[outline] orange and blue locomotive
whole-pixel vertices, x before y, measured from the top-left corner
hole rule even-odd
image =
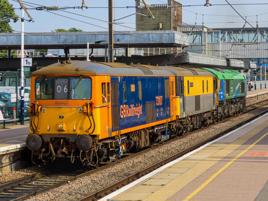
[[[78,161],[89,166],[96,166],[100,163],[109,161],[114,157],[120,157],[125,153],[142,149],[158,142],[168,139],[174,135],[179,135],[212,123],[218,118],[219,95],[220,91],[218,78],[207,70],[196,68],[173,67],[167,66],[163,67],[142,65],[129,65],[117,63],[96,63],[84,61],[73,61],[70,63],[56,64],[40,69],[32,74],[31,89],[31,106],[30,133],[27,138],[27,146],[32,152],[33,161],[50,162],[62,157],[69,158],[72,163]]]

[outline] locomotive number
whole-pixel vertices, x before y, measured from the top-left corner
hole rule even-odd
[[[156,106],[160,106],[163,105],[163,96],[158,96],[154,97],[156,98]]]
[[[57,93],[61,93],[62,91],[62,86],[61,85],[57,85],[56,89],[57,91]],[[68,91],[67,85],[64,85],[63,90],[64,93],[67,93]]]

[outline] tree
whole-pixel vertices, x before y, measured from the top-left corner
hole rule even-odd
[[[10,3],[9,4],[8,0],[0,0],[0,32],[12,32],[12,29],[9,23],[10,23],[11,20],[17,21],[18,18],[14,11],[14,9]]]
[[[72,27],[73,28],[66,29],[60,28],[55,30],[55,32],[83,32],[81,31],[83,30],[79,29]]]
[[[70,27],[68,31],[71,32],[83,32],[81,31],[83,30],[79,29],[72,27],[71,29]]]

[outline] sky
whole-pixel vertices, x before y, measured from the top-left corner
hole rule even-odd
[[[26,7],[30,8],[29,12],[33,18],[34,22],[25,22],[25,32],[48,32],[53,31],[58,28],[63,28],[67,29],[71,27],[82,29],[84,31],[107,31],[108,27],[108,12],[107,5],[108,0],[84,0],[89,9],[70,9],[63,11],[56,11],[52,12],[40,11],[35,10],[35,8],[45,5],[47,6],[72,7],[80,6],[82,0],[24,0]],[[234,11],[229,5],[221,6],[213,5],[216,4],[226,3],[225,0],[210,0],[212,6],[208,7],[202,6],[190,6],[198,4],[203,5],[206,0],[177,0],[185,6],[183,8],[183,22],[189,24],[194,24],[201,25],[203,21],[205,26],[212,28],[243,27],[244,21]],[[228,0],[231,4],[240,3],[251,3],[255,5],[240,6],[234,6],[242,16],[247,16],[248,21],[254,26],[256,26],[256,15],[258,15],[259,26],[264,27],[268,27],[268,1],[266,0]],[[133,15],[122,20],[117,21],[117,25],[115,26],[115,30],[120,31],[124,30],[131,31],[135,30],[135,8],[127,8],[127,6],[135,6],[135,0],[114,0],[114,19],[116,19],[133,14]],[[17,0],[7,0],[12,4],[17,13],[20,17],[21,13]],[[167,2],[167,0],[146,0],[147,3],[154,4],[162,4]],[[11,24],[15,32],[20,30],[20,22]],[[256,5],[259,3],[266,3],[267,5]]]

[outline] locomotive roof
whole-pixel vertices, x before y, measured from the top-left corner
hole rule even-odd
[[[244,80],[245,78],[245,76],[243,74],[236,70],[222,69],[216,69],[206,68],[204,69],[212,73],[219,79],[227,79],[225,80],[231,79]]]
[[[208,72],[201,69],[186,68],[182,67],[161,66],[139,65],[141,64],[129,65],[121,63],[100,63],[84,61],[72,61],[69,63],[63,63],[65,64],[59,63],[50,65],[34,72],[33,71],[33,75],[64,75],[68,74],[77,75],[87,74],[92,75],[106,75],[129,76],[168,76],[175,75],[179,76],[194,75],[201,75],[212,76],[212,74]]]

